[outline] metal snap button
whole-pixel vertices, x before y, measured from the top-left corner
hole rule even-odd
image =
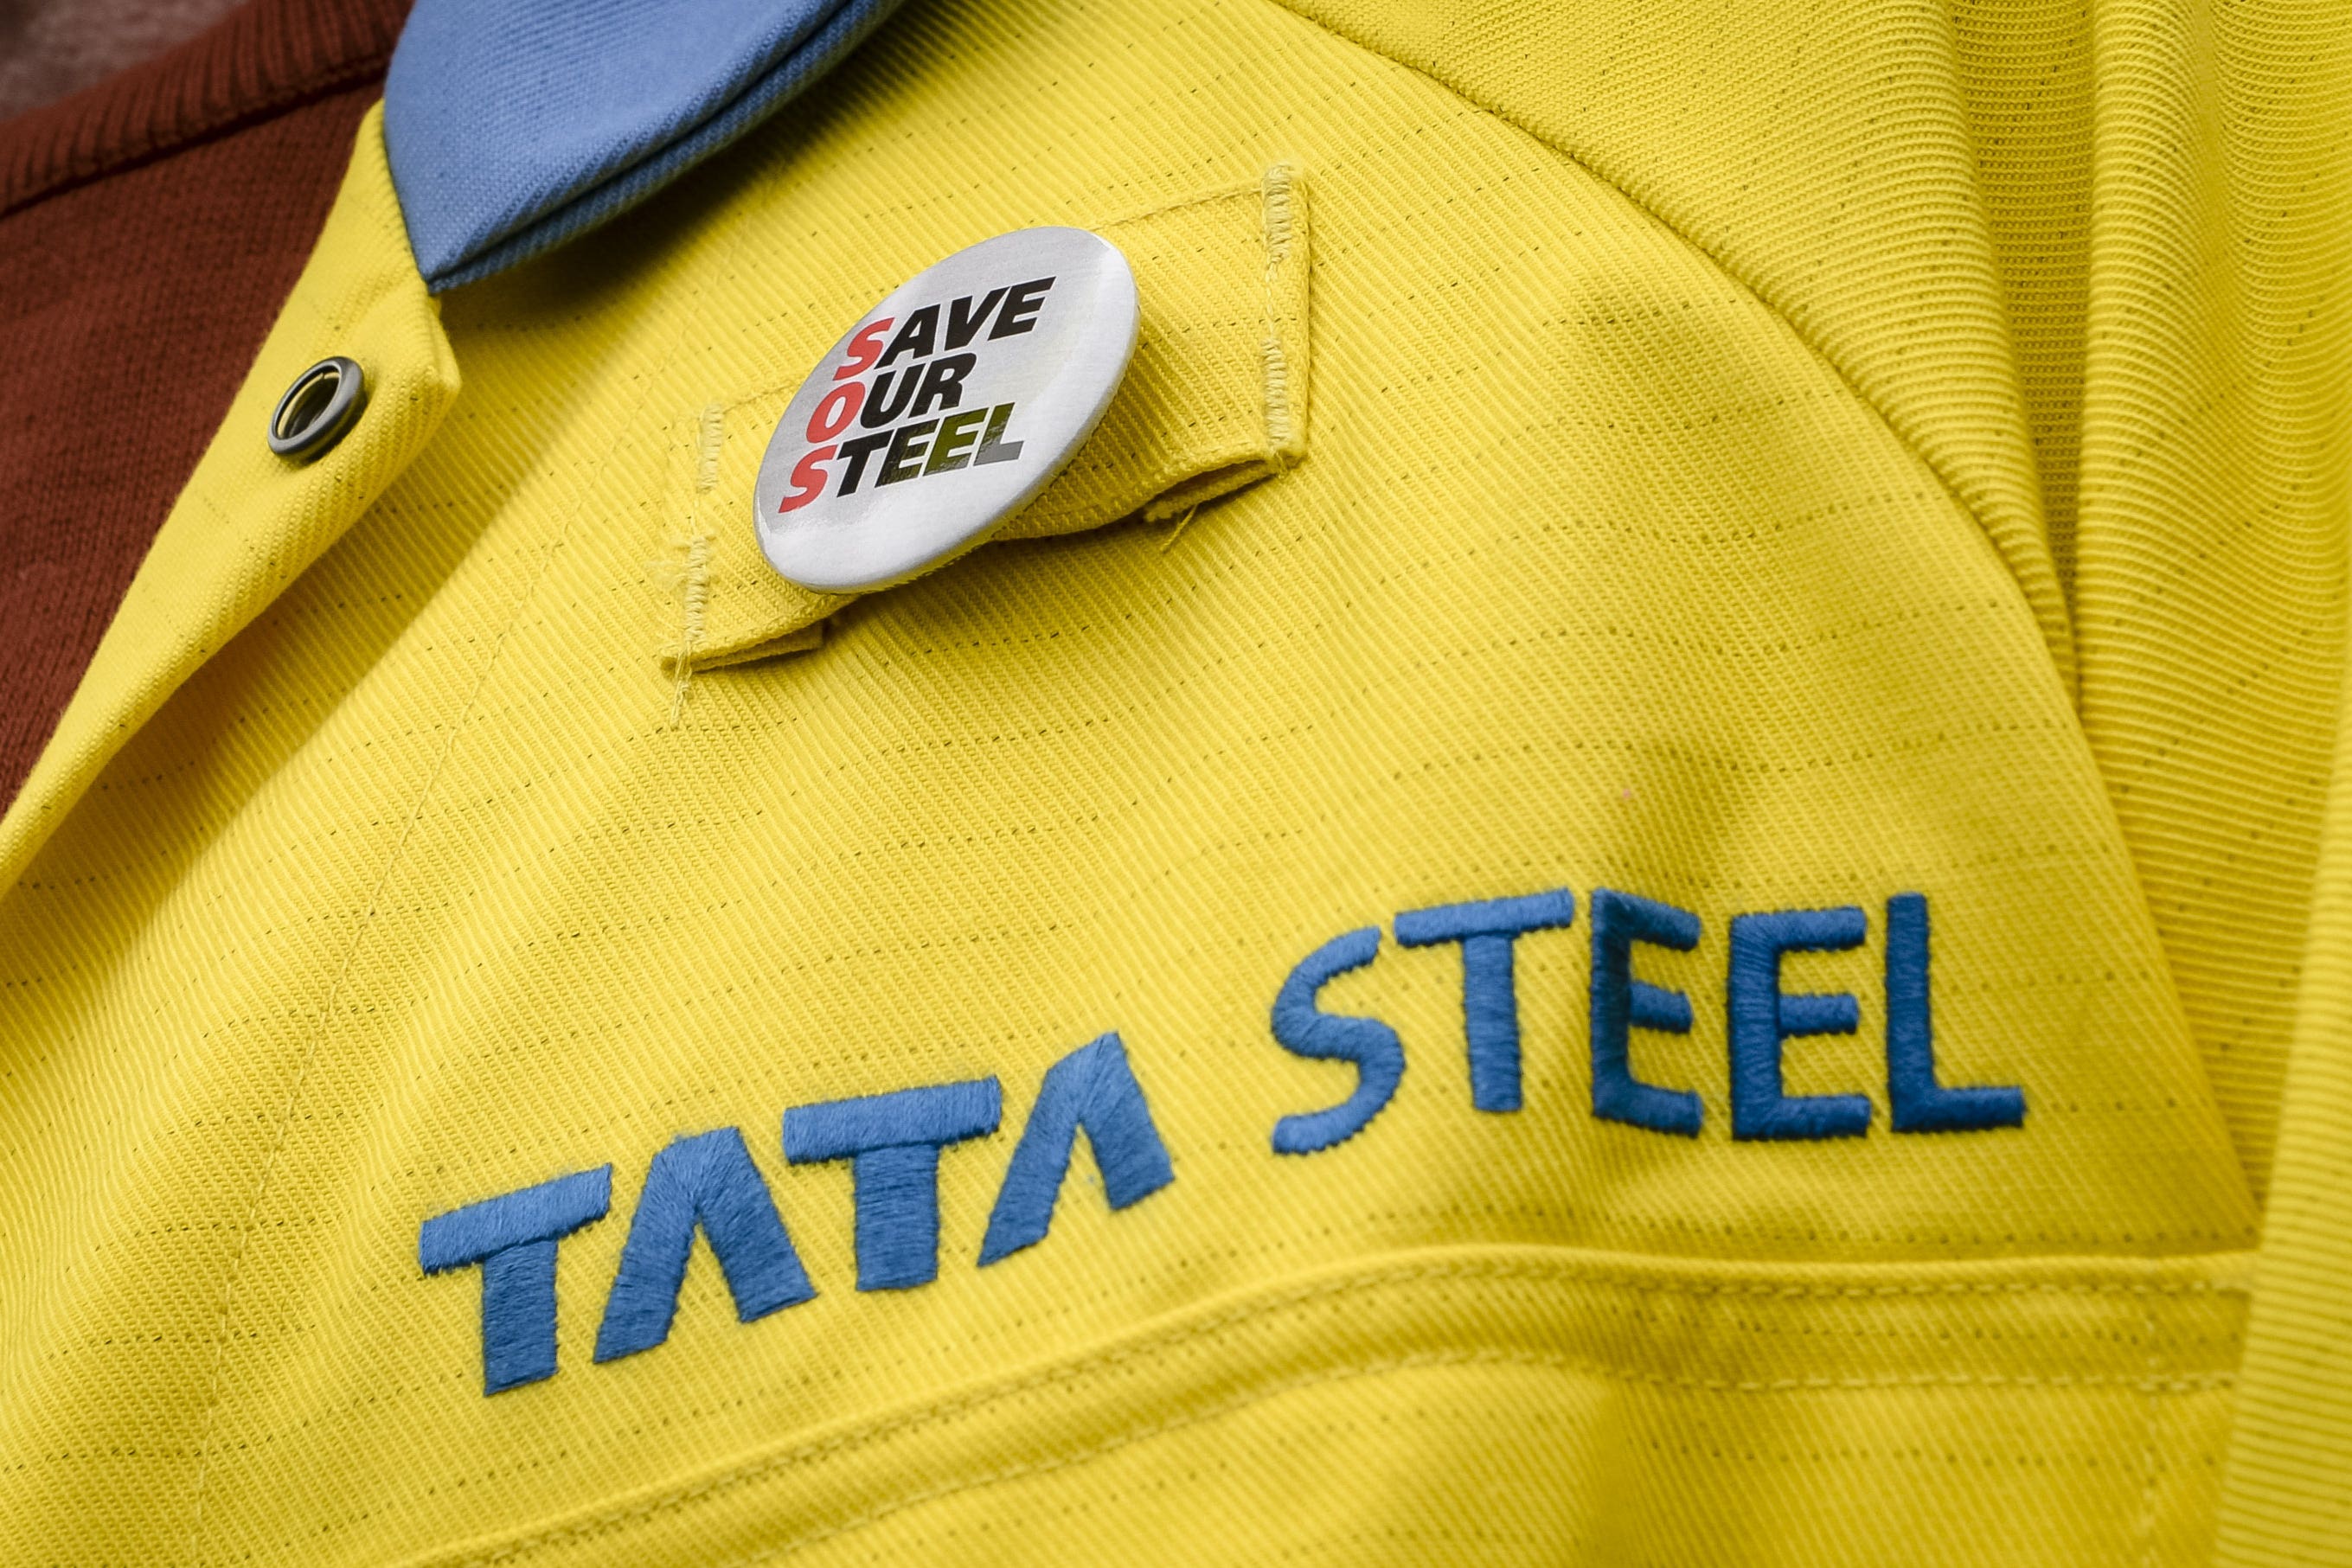
[[[356,422],[366,402],[365,376],[361,365],[349,358],[331,357],[310,367],[289,386],[273,411],[268,434],[269,448],[278,456],[303,463],[317,457],[340,442]]]

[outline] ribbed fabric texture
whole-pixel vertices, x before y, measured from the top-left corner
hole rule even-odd
[[[2261,1291],[2248,1334],[2216,1561],[2229,1568],[2331,1568],[2352,1560],[2352,738],[2339,742],[2304,968],[2261,1263]]]
[[[2071,595],[2074,580],[2091,225],[2092,132],[2092,13],[2080,0],[1954,0],[1954,52],[1989,228],[2008,310],[2018,381],[2027,411],[2053,567]]]
[[[1954,63],[1952,18],[1937,0],[1876,0],[1861,5],[1660,6],[1648,0],[1518,0],[1477,7],[1470,17],[1374,0],[1297,0],[1296,9],[1429,75],[1601,174],[1773,308],[1915,446],[1976,517],[2035,612],[2062,679],[2073,684],[2074,646],[2063,589],[2052,556],[1997,257],[1980,193],[1963,80]],[[1769,81],[1804,82],[1804,104],[1762,89]]]
[[[407,7],[404,0],[252,0],[188,44],[70,99],[31,111],[0,127],[0,214],[68,184],[96,178],[288,110],[341,88],[368,84],[381,78]],[[313,227],[342,170],[339,156],[325,197],[314,197]],[[349,126],[339,153],[347,156]]]
[[[394,57],[386,88],[385,143],[419,267],[436,291],[496,273],[614,217],[761,122],[834,67],[898,5],[889,0],[422,0]]]
[[[0,14],[0,121],[58,100],[162,55],[204,32],[236,8],[241,0],[75,0],[69,5],[21,0]]]
[[[2084,727],[2108,782],[2192,1028],[2258,1193],[2264,1188],[2296,1018],[2325,804],[2335,768],[2346,645],[2347,458],[2352,456],[2352,315],[2346,307],[2352,247],[2352,11],[2333,3],[2184,5],[2170,0],[2108,0],[2095,8],[2095,145],[2076,577]]]
[[[91,91],[0,127],[0,802],[13,797],[55,726],[154,534],[220,421],[319,233],[399,25],[400,0],[258,0],[185,47]]]

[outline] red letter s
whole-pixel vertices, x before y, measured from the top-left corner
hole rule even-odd
[[[850,361],[835,371],[833,379],[839,381],[857,375],[875,364],[883,351],[880,338],[894,323],[895,319],[886,318],[873,322],[859,329],[849,340]]]
[[[778,508],[780,513],[792,511],[804,506],[822,494],[828,477],[821,464],[835,456],[836,447],[829,444],[806,453],[792,471],[791,482],[795,488],[782,498]]]

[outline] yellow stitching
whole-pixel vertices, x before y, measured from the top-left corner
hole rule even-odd
[[[1196,504],[1187,509],[1160,545],[1160,551],[1164,554],[1172,548],[1200,508]]]
[[[1747,1394],[1906,1387],[2069,1387],[2128,1386],[2158,1395],[2203,1393],[2235,1385],[2236,1374],[2214,1373],[2168,1378],[1980,1375],[1919,1375],[1904,1377],[1738,1381],[1615,1371],[1594,1360],[1557,1353],[1482,1350],[1421,1353],[1321,1369],[1255,1387],[1125,1432],[1058,1458],[1009,1467],[907,1496],[774,1547],[728,1561],[721,1568],[764,1561],[864,1527],[889,1515],[939,1498],[1074,1466],[1118,1449],[1217,1417],[1302,1388],[1359,1377],[1459,1365],[1518,1365],[1587,1372],[1619,1381],[1715,1393]],[[651,1505],[630,1513],[608,1515],[582,1528],[516,1542],[467,1561],[461,1568],[477,1568],[559,1542],[600,1534],[654,1511]],[[779,1461],[796,1463],[856,1445],[856,1439],[805,1447]],[[698,1500],[719,1483],[677,1497],[674,1505]]]
[[[1280,267],[1288,256],[1292,237],[1292,192],[1296,171],[1286,162],[1271,165],[1264,174],[1262,200],[1265,251],[1265,317],[1261,352],[1264,362],[1265,457],[1269,466],[1277,476],[1287,467],[1283,451],[1292,436],[1287,364],[1278,329],[1276,289]]]
[[[740,1466],[647,1501],[529,1536],[463,1561],[459,1568],[480,1568],[550,1546],[593,1536],[758,1480],[772,1472],[878,1442],[891,1436],[1153,1355],[1301,1304],[1370,1291],[1375,1288],[1436,1280],[1562,1281],[1654,1294],[1833,1300],[1972,1295],[2143,1296],[2249,1295],[2248,1286],[2200,1281],[2167,1284],[1949,1281],[1864,1287],[1685,1282],[1649,1280],[1627,1271],[1585,1270],[1571,1262],[1485,1261],[1414,1265],[1315,1282],[1088,1356],[1045,1368],[1012,1383],[939,1401]],[[2172,1378],[1982,1374],[1920,1375],[1891,1379],[1794,1379],[1746,1383],[1706,1379],[1680,1383],[1670,1375],[1616,1370],[1596,1362],[1589,1364],[1598,1374],[1630,1381],[1745,1392],[1883,1386],[2136,1386],[2159,1394],[2231,1385],[2234,1374],[2211,1372]],[[1505,1355],[1521,1353],[1458,1353]]]
[[[1190,1410],[1056,1458],[1011,1466],[908,1495],[789,1541],[717,1565],[725,1568],[772,1560],[863,1528],[897,1513],[947,1496],[1078,1466],[1118,1449],[1208,1422],[1279,1396],[1316,1385],[1395,1373],[1465,1364],[1496,1364],[1547,1367],[1558,1370],[1591,1370],[1578,1359],[1548,1352],[1434,1352],[1334,1367],[1298,1375]],[[1766,1385],[1719,1385],[1652,1375],[1641,1380],[1734,1392],[1767,1392],[1787,1387],[1915,1385],[1922,1381],[1808,1380]],[[2233,1375],[2215,1374],[2200,1379],[2172,1379],[2161,1392],[2202,1392],[2233,1384]],[[2007,1380],[1989,1377],[1968,1382],[2035,1384],[2042,1380],[2025,1378]]]
[[[682,606],[681,634],[675,664],[675,681],[669,723],[673,729],[681,727],[686,700],[695,668],[694,660],[703,636],[709,586],[709,569],[712,537],[707,529],[698,529],[688,542],[679,588]]]
[[[714,401],[706,405],[701,413],[698,424],[695,488],[698,494],[708,493],[716,488],[718,464],[724,437],[723,423],[727,408]]]
[[[1246,198],[1253,193],[1250,186],[1244,185],[1190,195],[1161,204],[1132,212],[1094,225],[1094,232],[1100,233],[1191,207]]]
[[[672,729],[680,727],[694,669],[694,659],[704,635],[709,591],[709,570],[713,536],[704,515],[704,497],[716,488],[719,461],[724,439],[725,406],[714,401],[704,407],[699,419],[696,461],[696,493],[678,587],[681,605],[680,636],[675,661],[675,682],[669,723]]]
[[[2158,1509],[2160,1410],[2158,1391],[2151,1386],[2147,1395],[2140,1512],[2136,1530],[2141,1539],[2141,1564],[2146,1568],[2155,1563],[2155,1531]],[[2154,1301],[2143,1301],[2144,1327],[2147,1337],[2146,1364],[2152,1378],[2159,1363],[2159,1330]]]

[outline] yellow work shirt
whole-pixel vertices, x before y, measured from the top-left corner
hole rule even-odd
[[[0,1560],[33,1563],[1467,1562],[2042,1564],[2346,1561],[2352,1343],[2352,848],[2331,821],[2344,610],[2347,16],[2331,6],[1581,4],[1427,9],[1374,0],[1132,0],[1118,5],[914,5],[804,102],[619,225],[436,301],[417,278],[373,120],[318,252],[0,837]],[[1143,297],[1142,346],[1104,426],[1005,536],[914,582],[852,599],[790,589],[751,542],[751,478],[784,403],[858,313],[942,255],[1037,224],[1094,229],[1128,255]],[[271,456],[261,427],[287,382],[330,353],[365,366],[372,398],[353,434],[307,467]]]

